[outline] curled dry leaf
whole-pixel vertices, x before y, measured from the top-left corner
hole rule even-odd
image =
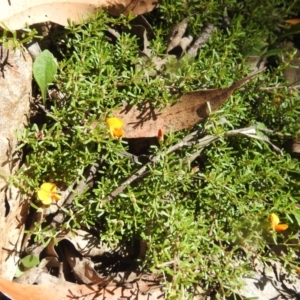
[[[139,14],[136,18],[131,21],[132,25],[138,25],[143,26],[146,30],[149,37],[150,39],[155,38],[155,34],[153,29],[151,25],[144,16],[140,15]]]
[[[189,47],[193,40],[193,37],[191,36],[186,36],[188,37],[183,37],[180,42],[178,46],[179,50],[180,50],[179,57],[182,57],[188,47]]]
[[[150,43],[147,36],[147,31],[145,27],[141,25],[132,25],[131,28],[131,33],[137,36],[142,43],[142,45],[141,45],[143,49],[142,52],[142,54],[146,55],[146,56],[148,59],[151,55]]]
[[[209,115],[207,104],[209,102],[212,111],[216,110],[230,97],[232,93],[244,83],[265,69],[261,69],[255,72],[254,72],[228,87],[229,88],[223,88],[203,90],[193,91],[182,95],[177,103],[160,110],[155,109],[147,102],[140,110],[139,108],[127,105],[123,105],[123,108],[115,112],[113,116],[121,118],[124,122],[125,138],[157,137],[160,129],[165,134],[171,131],[174,132],[179,130],[191,128],[198,123],[204,121]]]
[[[153,288],[153,282],[148,283],[145,281],[132,283],[130,287],[118,287],[114,286],[110,287],[102,288],[97,285],[81,285],[64,282],[63,284],[54,284],[50,283],[42,285],[35,285],[21,284],[0,278],[0,291],[4,294],[12,299],[25,300],[29,299],[34,300],[53,300],[53,294],[56,300],[69,299],[89,300],[100,299],[112,300],[119,299],[124,299],[131,300],[135,299],[144,300],[154,300],[158,299],[162,300],[165,299],[162,289],[158,286]]]
[[[132,12],[137,15],[144,14],[156,8],[157,2],[150,0],[16,0],[12,1],[2,1],[0,13],[0,23],[4,23],[9,29],[14,30],[24,28],[26,23],[30,25],[38,23],[50,21],[64,26],[68,25],[68,18],[78,24],[82,19],[86,19],[98,9],[107,9],[109,13],[116,16]]]
[[[95,271],[94,267],[94,263],[90,260],[86,258],[81,256],[79,252],[76,250],[74,246],[69,243],[64,243],[62,246],[63,254],[69,265],[78,282],[86,284],[98,284],[105,285],[110,278],[102,277]]]
[[[186,18],[175,26],[173,27],[168,37],[168,41],[169,41],[167,49],[167,53],[169,52],[177,46],[178,46],[187,28],[188,24],[189,17]]]

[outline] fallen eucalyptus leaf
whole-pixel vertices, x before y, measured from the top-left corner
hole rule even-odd
[[[51,283],[40,285],[21,284],[0,278],[0,291],[4,294],[12,299],[25,300],[29,299],[34,300],[73,299],[87,300],[102,299],[110,300],[121,299],[128,299],[151,300],[159,299],[161,300],[165,299],[164,294],[160,286],[153,287],[153,282],[149,284],[146,280],[142,282],[136,282],[132,283],[131,288],[122,287],[117,287],[115,286],[103,288],[97,285],[84,285],[74,284],[67,282],[60,284],[54,283],[56,284]],[[151,289],[151,293],[147,292]]]
[[[208,101],[212,111],[217,110],[231,95],[234,91],[247,81],[264,70],[264,68],[254,72],[228,87],[229,88],[223,88],[203,90],[193,91],[182,95],[177,103],[160,110],[154,108],[147,102],[140,110],[136,107],[125,105],[119,110],[114,112],[114,116],[122,119],[125,125],[124,127],[125,133],[123,137],[128,138],[157,137],[160,129],[165,134],[170,132],[175,132],[179,130],[191,128],[198,123],[203,121],[210,115],[207,106]]]
[[[26,22],[29,25],[50,21],[64,26],[68,26],[68,19],[76,23],[80,23],[84,19],[86,19],[98,9],[107,9],[109,13],[115,16],[122,14],[128,15],[130,11],[131,13],[138,15],[146,13],[154,9],[158,2],[150,0],[16,0],[12,1],[4,1],[1,3],[0,18],[1,27],[6,27],[13,31],[25,27]]]

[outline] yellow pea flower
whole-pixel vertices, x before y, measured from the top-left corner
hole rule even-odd
[[[276,214],[272,213],[269,217],[269,221],[271,224],[272,229],[277,232],[281,232],[285,231],[288,227],[288,225],[286,224],[279,224],[280,222],[279,218]]]
[[[123,136],[125,132],[122,128],[124,126],[124,122],[122,119],[115,117],[110,117],[112,118],[107,118],[106,121],[109,127],[111,136],[114,138],[119,138]]]
[[[44,204],[46,205],[50,205],[51,204],[53,200],[57,201],[61,199],[61,197],[57,192],[57,187],[54,183],[46,182],[45,181],[40,187],[37,192],[38,199]]]

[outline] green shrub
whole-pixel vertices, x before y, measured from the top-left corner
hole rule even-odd
[[[167,155],[167,149],[183,139],[190,131],[177,132],[167,137],[161,147],[153,146],[150,150],[153,155],[161,155],[157,163],[149,165],[146,175],[142,176],[111,201],[104,201],[110,193],[141,167],[141,163],[134,163],[130,156],[119,155],[128,149],[128,141],[109,139],[105,119],[124,101],[136,105],[147,99],[157,107],[162,107],[175,99],[182,92],[209,88],[226,87],[249,73],[246,61],[248,53],[263,41],[271,48],[277,49],[277,28],[293,10],[293,3],[270,1],[261,4],[257,1],[230,1],[217,3],[210,1],[191,1],[183,2],[170,0],[163,3],[158,10],[146,16],[153,25],[156,36],[151,42],[153,57],[146,63],[140,58],[138,38],[124,30],[130,27],[130,18],[113,18],[99,12],[89,23],[78,26],[69,26],[65,33],[65,50],[59,63],[56,83],[66,96],[63,100],[48,101],[45,122],[41,124],[31,124],[20,136],[20,148],[26,147],[28,153],[24,167],[19,170],[18,179],[27,193],[34,193],[43,181],[63,182],[67,186],[81,179],[86,168],[97,161],[101,163],[94,188],[75,197],[71,221],[63,224],[61,230],[72,227],[100,228],[101,239],[112,247],[122,241],[144,240],[148,246],[146,257],[141,263],[145,268],[166,275],[166,289],[169,299],[189,298],[200,289],[208,290],[215,287],[221,297],[228,295],[240,284],[240,278],[252,270],[250,257],[253,253],[262,260],[266,257],[265,246],[271,242],[287,243],[289,237],[272,235],[264,224],[271,212],[279,214],[282,220],[289,224],[291,235],[297,231],[299,219],[295,210],[299,202],[299,161],[293,158],[284,149],[286,139],[299,135],[299,97],[291,88],[265,89],[267,87],[286,86],[281,72],[290,64],[284,60],[277,68],[271,68],[236,92],[219,111],[213,113],[205,123],[198,125],[195,129],[206,129],[203,133],[199,130],[197,138],[213,134],[219,139],[200,151],[199,144],[183,147]],[[205,23],[210,22],[217,26],[222,26],[222,18],[227,13],[232,19],[228,28],[217,28],[195,59],[184,57],[180,60],[171,59],[166,68],[155,76],[151,76],[154,66],[153,59],[155,55],[163,56],[167,46],[165,39],[170,27],[190,15],[188,30],[192,35],[199,35]],[[225,132],[259,124],[273,131],[268,133],[269,140],[283,151],[283,156],[263,141],[243,136],[226,137]],[[121,31],[120,37],[113,42],[108,38],[107,31],[109,26]],[[248,250],[248,258],[242,260],[241,247]],[[285,263],[293,267],[294,263],[290,255],[285,258]],[[38,237],[46,236],[47,228],[40,231]],[[42,131],[44,137],[37,140],[37,134]],[[96,119],[99,123],[95,128],[91,125]],[[227,123],[217,122],[226,117]]]

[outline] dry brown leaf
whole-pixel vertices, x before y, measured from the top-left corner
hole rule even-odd
[[[0,13],[0,23],[4,23],[9,29],[14,30],[20,29],[24,27],[26,23],[30,25],[43,22],[51,21],[64,26],[68,25],[68,18],[78,24],[83,19],[94,13],[96,9],[107,9],[112,14],[116,16],[122,14],[128,14],[130,11],[137,15],[146,13],[154,9],[157,4],[157,2],[150,0],[15,0],[11,1],[2,1]]]
[[[157,137],[159,129],[164,133],[174,132],[179,130],[191,128],[198,123],[205,120],[209,114],[207,103],[208,101],[212,111],[216,110],[230,97],[232,93],[244,83],[265,69],[260,69],[233,84],[228,88],[223,88],[194,91],[182,95],[177,103],[173,105],[169,105],[165,108],[161,110],[154,109],[148,102],[143,106],[142,110],[125,104],[122,109],[114,112],[114,116],[122,119],[125,124],[124,129],[125,131],[124,138]]]
[[[187,28],[188,24],[189,17],[186,18],[175,26],[173,27],[168,37],[168,41],[167,53],[171,51],[174,48],[179,45],[180,42]]]
[[[150,39],[155,38],[155,34],[153,29],[151,25],[143,15],[138,15],[136,18],[131,21],[131,24],[134,25],[140,25],[144,27],[145,28]]]
[[[102,277],[95,271],[94,267],[94,263],[89,259],[81,256],[79,252],[76,250],[74,246],[70,244],[64,243],[62,247],[64,255],[77,280],[82,283],[89,284],[103,284],[107,282],[107,278]]]
[[[112,250],[105,246],[104,246],[100,239],[87,232],[83,230],[73,230],[73,233],[69,232],[64,236],[59,239],[60,240],[65,239],[72,243],[73,245],[79,253],[85,257],[101,256],[102,255]]]
[[[29,300],[27,299],[36,300],[50,300],[57,299],[55,300],[70,299],[86,300],[103,299],[108,300],[123,299],[132,300],[136,299],[143,300],[165,299],[162,289],[158,287],[153,288],[144,281],[141,287],[141,282],[137,283],[132,283],[130,288],[119,287],[111,286],[113,287],[102,288],[96,285],[82,285],[72,284],[67,282],[63,284],[32,285],[15,283],[0,277],[0,291],[12,299],[19,300]],[[151,289],[150,294],[148,291]],[[141,289],[144,293],[140,292]]]

